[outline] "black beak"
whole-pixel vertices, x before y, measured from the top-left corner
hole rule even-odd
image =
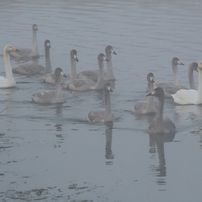
[[[20,50],[16,49],[16,52],[20,52]]]
[[[154,96],[150,93],[145,96]]]
[[[113,54],[116,55],[118,54],[114,51]]]
[[[110,60],[106,59],[107,62],[110,62],[108,61]]]
[[[110,92],[114,92],[113,91],[110,87]]]
[[[76,59],[77,63],[79,61],[77,57]]]

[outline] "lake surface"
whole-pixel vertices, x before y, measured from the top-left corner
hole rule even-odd
[[[202,135],[199,130],[202,125],[202,106],[178,106],[171,100],[166,100],[164,110],[165,115],[171,118],[175,122],[178,131],[175,135],[170,137],[159,136],[149,137],[147,130],[151,116],[136,116],[130,112],[136,101],[146,100],[146,75],[150,72],[154,72],[155,81],[173,80],[171,65],[172,58],[176,56],[186,65],[179,67],[181,81],[185,86],[189,86],[187,74],[189,64],[194,61],[198,62],[202,60],[202,48],[200,40],[202,33],[201,22],[202,16],[200,0],[153,1],[145,0],[129,1],[108,1],[104,0],[100,1],[82,0],[74,1],[54,0],[34,1],[18,0],[0,2],[0,47],[3,51],[5,44],[11,44],[17,47],[31,47],[32,41],[32,34],[31,27],[35,22],[38,26],[37,38],[40,55],[39,63],[44,66],[44,41],[48,38],[51,42],[51,58],[52,68],[61,67],[64,72],[70,72],[70,59],[69,54],[72,49],[76,49],[79,61],[77,65],[78,72],[84,70],[97,68],[97,57],[109,44],[113,46],[118,56],[113,55],[113,64],[116,80],[114,89],[111,95],[111,106],[113,113],[116,118],[113,124],[89,124],[84,117],[92,108],[103,108],[104,100],[102,92],[76,92],[62,91],[66,102],[61,105],[40,106],[31,102],[33,92],[43,89],[55,89],[52,85],[44,84],[40,76],[28,77],[19,75],[15,75],[17,87],[13,89],[0,89],[0,155],[0,201],[61,201],[118,202],[135,201],[142,202],[149,201],[162,202],[179,201],[188,202],[192,201],[197,202],[201,201],[202,195],[201,189],[202,185]],[[5,76],[3,52],[0,56],[0,75]],[[12,61],[11,66],[16,67],[19,63]],[[195,82],[197,77],[195,72]]]

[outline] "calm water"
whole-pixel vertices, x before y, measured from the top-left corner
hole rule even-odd
[[[187,202],[192,201],[197,202],[201,201],[202,174],[201,173],[202,163],[201,159],[202,151],[201,135],[198,130],[202,125],[202,106],[178,106],[170,100],[165,103],[165,114],[175,121],[178,132],[173,137],[155,136],[150,138],[147,132],[148,123],[151,117],[143,116],[134,116],[130,111],[135,102],[146,99],[146,74],[153,71],[156,81],[167,80],[173,80],[171,68],[171,59],[176,55],[185,65],[179,68],[182,83],[188,87],[187,69],[190,63],[194,61],[199,62],[202,58],[202,49],[200,41],[202,30],[200,26],[202,17],[200,0],[154,1],[97,1],[85,0],[71,1],[57,0],[36,1],[16,0],[15,2],[9,1],[0,4],[0,47],[2,51],[6,44],[23,47],[30,47],[32,38],[31,25],[36,22],[39,29],[37,34],[39,50],[41,55],[39,63],[44,65],[44,48],[43,43],[48,38],[51,42],[51,59],[53,69],[59,66],[66,72],[70,71],[70,63],[69,54],[72,49],[77,49],[79,61],[77,65],[78,71],[97,68],[97,55],[103,51],[108,44],[113,46],[118,55],[113,57],[114,72],[117,79],[115,85],[114,91],[111,95],[112,110],[116,119],[112,125],[86,123],[85,115],[93,108],[103,108],[103,96],[101,92],[89,92],[79,93],[63,91],[66,102],[62,105],[40,106],[32,103],[31,98],[33,93],[41,89],[54,89],[52,85],[44,84],[39,76],[34,77],[16,76],[17,88],[13,89],[0,89],[0,111],[4,110],[0,115],[0,200],[5,201],[95,201],[104,201],[115,202],[136,201],[140,202],[151,201],[159,202],[182,201]],[[0,59],[0,75],[4,75],[4,63],[2,53]],[[19,63],[11,62],[12,67],[16,67]]]

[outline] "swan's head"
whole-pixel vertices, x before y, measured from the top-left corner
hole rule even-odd
[[[150,82],[154,83],[155,81],[154,82],[154,77],[153,73],[149,73],[147,76],[147,81]]]
[[[38,29],[38,28],[37,24],[33,24],[32,26],[32,30],[35,31],[39,30]]]
[[[198,71],[198,63],[194,62],[192,62],[189,66],[190,69],[191,67],[191,70],[199,72]]]
[[[45,48],[51,48],[51,45],[50,40],[45,40],[44,45]]]
[[[113,92],[113,89],[112,91],[111,87],[109,83],[107,83],[105,84],[103,90],[104,88],[104,92]]]
[[[106,56],[108,54],[112,54],[117,55],[117,53],[116,53],[111,45],[109,45],[105,48]]]
[[[202,72],[202,61],[198,63],[198,70],[201,70]]]
[[[20,51],[13,46],[11,45],[6,45],[4,48],[4,51],[8,53],[13,52]]]
[[[103,53],[100,53],[98,56],[98,61],[104,62],[102,61],[108,61],[106,57]]]
[[[57,67],[54,72],[55,75],[57,76],[61,76],[66,77],[66,76],[63,71],[60,67]]]
[[[74,48],[72,51],[71,49],[70,56],[73,60],[74,60],[78,62],[79,61],[77,57],[77,52]]]
[[[172,60],[172,65],[176,66],[179,65],[185,65],[178,59],[180,58],[174,57]]]
[[[164,92],[162,88],[160,87],[156,87],[158,88],[155,88],[152,92],[147,95],[148,96],[155,96],[159,98],[160,97],[164,97]]]

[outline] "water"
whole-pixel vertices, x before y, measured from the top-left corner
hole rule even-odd
[[[145,100],[146,90],[146,74],[153,71],[156,81],[173,80],[171,68],[171,60],[176,55],[185,65],[179,67],[182,84],[188,86],[187,68],[191,62],[201,60],[201,50],[200,38],[202,34],[200,23],[202,17],[199,0],[169,1],[92,1],[88,0],[76,1],[31,1],[19,0],[0,3],[0,38],[0,45],[2,49],[7,44],[23,47],[30,47],[32,38],[31,27],[33,23],[37,23],[39,29],[37,35],[39,50],[41,56],[39,63],[44,65],[44,48],[43,43],[48,38],[51,42],[51,60],[53,69],[59,66],[66,72],[70,71],[70,63],[69,54],[72,49],[77,49],[79,61],[77,65],[78,71],[97,68],[97,55],[103,51],[108,44],[113,46],[118,55],[113,57],[114,72],[117,79],[115,85],[114,91],[111,95],[112,110],[116,119],[111,127],[104,124],[88,124],[85,118],[87,112],[94,108],[103,108],[103,95],[99,92],[89,92],[79,93],[64,91],[65,103],[61,105],[41,106],[31,102],[32,94],[41,89],[54,89],[52,85],[44,84],[39,76],[31,77],[15,75],[18,86],[14,89],[0,89],[0,111],[4,110],[0,115],[1,128],[0,133],[0,197],[2,201],[31,201],[35,200],[44,201],[148,201],[196,201],[201,201],[201,189],[202,179],[201,170],[202,164],[200,160],[202,144],[200,131],[202,116],[202,106],[179,106],[170,101],[165,101],[165,115],[169,117],[175,122],[178,131],[175,136],[167,137],[149,137],[147,132],[148,122],[151,117],[141,116],[134,116],[130,111],[135,102]],[[0,75],[4,75],[4,67],[3,54],[0,54]],[[11,61],[12,67],[16,67],[19,63]]]

